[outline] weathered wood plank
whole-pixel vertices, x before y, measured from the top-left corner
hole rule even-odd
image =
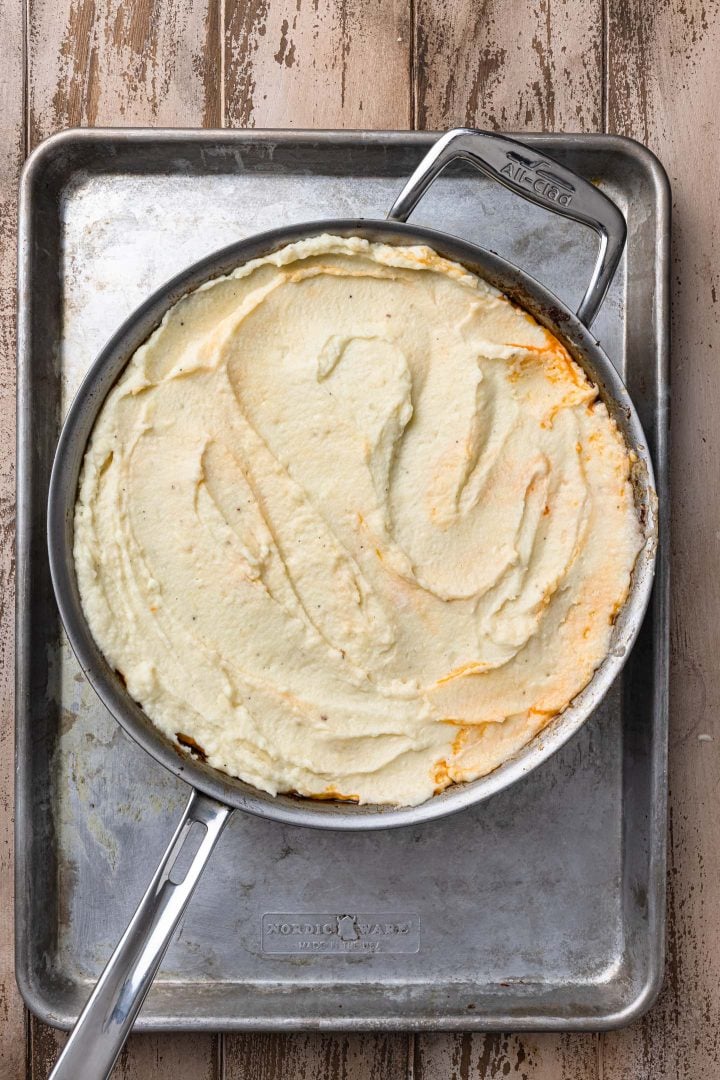
[[[586,131],[600,128],[601,119],[602,15],[600,0],[568,0],[560,5],[549,0],[454,0],[451,16],[444,0],[415,0],[414,53],[416,128],[435,129],[467,124],[511,131],[527,130]]]
[[[219,1040],[187,1033],[159,1036],[139,1035],[133,1036],[122,1052],[113,1073],[113,1080],[147,1080],[151,1078],[171,1078],[175,1080],[216,1080],[220,1071],[219,1057],[220,1049]],[[28,1053],[32,1068],[27,1080],[46,1080],[52,1069],[68,1036],[36,1022],[31,1025]],[[15,1074],[7,1073],[8,1079],[25,1075],[20,1071]]]
[[[23,82],[22,78],[23,14],[21,0],[0,0],[0,38],[2,42],[3,62],[0,72],[0,1077],[22,1077],[25,1058],[24,1012],[14,977],[13,872],[13,782],[14,560],[14,482],[15,402],[15,254],[17,181],[24,154]]]
[[[225,121],[229,127],[353,127],[374,128],[411,126],[410,78],[410,5],[403,0],[359,0],[351,4],[341,0],[329,3],[307,0],[226,0],[225,71]]]
[[[58,128],[77,126],[220,126],[219,61],[219,6],[217,0],[104,0],[29,0],[28,103],[31,146]]]
[[[720,441],[716,433],[720,393],[717,369],[720,340],[717,300],[720,283],[720,223],[717,212],[717,144],[720,137],[720,85],[716,76],[720,44],[719,3],[690,0],[657,4],[647,0],[608,0],[608,117],[610,130],[647,142],[661,158],[673,183],[673,416],[671,436],[672,536],[672,626],[669,873],[666,987],[657,1006],[638,1024],[603,1038],[604,1080],[710,1080],[720,1076],[720,938],[717,931],[720,902],[720,846],[717,828],[717,794],[720,783],[720,671],[717,664],[720,599],[717,481],[720,474]]]
[[[224,1080],[404,1080],[407,1073],[409,1037],[402,1035],[363,1035],[305,1034],[295,1036],[261,1035],[227,1038]]]
[[[565,4],[527,0],[454,0],[451,19],[444,0],[416,0],[414,39],[414,95],[417,127],[440,129],[462,124],[507,130],[595,130],[600,126],[602,113],[602,6],[599,0],[569,0]],[[597,1080],[598,1038],[592,1035],[554,1035],[474,1036],[466,1034],[418,1036],[414,1056],[414,1080],[461,1080],[509,1075],[529,1080]]]
[[[412,1080],[488,1080],[495,1077],[513,1077],[518,1080],[600,1080],[598,1069],[598,1036],[590,1034],[558,1036],[547,1034],[491,1035],[425,1035],[416,1041]]]
[[[27,1076],[27,1080],[44,1080],[48,1077],[67,1038],[66,1034],[39,1023],[31,1018],[28,1028],[27,1073],[17,1074],[21,1076]]]
[[[57,129],[77,125],[220,126],[220,6],[216,0],[100,0],[28,0],[28,121],[31,146]],[[209,1080],[218,1073],[219,1040],[211,1035],[132,1036],[115,1071],[126,1080],[145,1080],[149,1076],[179,1080]],[[47,1076],[63,1038],[32,1019],[29,1052],[33,1079]]]
[[[170,1078],[174,1080],[217,1080],[220,1074],[220,1039],[189,1033],[176,1033],[159,1037],[147,1035],[136,1035],[123,1051],[113,1075],[113,1080],[147,1080],[151,1078]]]

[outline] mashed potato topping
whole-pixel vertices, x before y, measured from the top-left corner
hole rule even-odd
[[[267,791],[403,805],[418,804],[449,783],[483,776],[524,745],[586,685],[609,648],[612,622],[628,593],[633,565],[644,540],[629,479],[630,455],[596,390],[554,337],[485,282],[425,247],[395,247],[323,235],[293,244],[209,283],[178,302],[130,362],[100,412],[85,458],[75,516],[75,557],[83,608],[96,641],[153,722],[169,736],[221,769]]]

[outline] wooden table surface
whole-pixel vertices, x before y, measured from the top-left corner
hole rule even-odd
[[[544,1080],[713,1080],[720,1077],[720,849],[718,830],[720,664],[718,658],[720,518],[720,436],[717,422],[720,394],[718,151],[720,128],[720,0],[0,0],[0,411],[0,577],[2,714],[0,752],[0,1080],[46,1077],[63,1038],[25,1014],[13,977],[12,911],[14,306],[16,190],[23,157],[44,137],[65,126],[86,125],[420,128],[436,129],[465,124],[509,130],[608,131],[636,137],[658,153],[673,182],[673,419],[672,426],[673,552],[672,670],[667,973],[662,997],[646,1017],[620,1033],[569,1035],[169,1035],[132,1037],[114,1074],[127,1080],[246,1080],[435,1080],[503,1077]]]

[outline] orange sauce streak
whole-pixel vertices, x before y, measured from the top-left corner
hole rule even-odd
[[[455,679],[469,675],[477,675],[486,673],[488,669],[488,665],[481,662],[469,662],[450,672],[436,681],[436,686],[442,685]]]

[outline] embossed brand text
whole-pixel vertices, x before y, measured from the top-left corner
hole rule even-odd
[[[573,196],[572,192],[562,189],[557,183],[533,170],[519,164],[508,163],[501,169],[501,174],[507,176],[517,183],[525,185],[532,189],[535,193],[562,206],[570,206]]]

